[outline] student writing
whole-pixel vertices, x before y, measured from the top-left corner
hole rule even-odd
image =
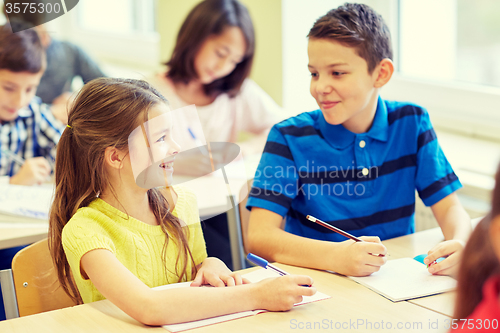
[[[12,33],[11,24],[0,27],[0,183],[19,185],[34,185],[43,183],[51,173],[56,151],[55,147],[63,129],[62,124],[53,117],[47,105],[41,103],[40,99],[35,97],[36,90],[45,68],[45,54],[37,33],[32,29]],[[0,269],[7,269],[11,267],[12,258],[22,247],[0,250]],[[0,290],[0,321],[5,318]]]
[[[39,98],[35,98],[35,93],[46,64],[44,51],[37,33],[32,29],[12,33],[12,27],[8,24],[0,28],[0,120],[1,124],[0,141],[0,178],[2,182],[21,185],[31,185],[43,183],[51,172],[51,165],[55,157],[56,145],[63,129],[62,124],[53,117],[47,105],[43,104]],[[12,154],[18,156],[21,160],[25,160],[24,165],[11,158]],[[9,150],[11,155],[4,152]]]
[[[400,236],[414,232],[415,188],[427,206],[431,206],[446,240],[430,251],[428,259],[432,261],[442,256],[447,256],[446,260],[430,267],[429,272],[436,274],[450,274],[455,270],[470,229],[470,220],[454,192],[462,186],[441,150],[426,110],[416,104],[388,101],[379,98],[379,91],[390,79],[394,70],[389,30],[381,17],[368,6],[357,4],[346,4],[330,11],[315,22],[308,35],[308,67],[311,74],[310,94],[317,100],[319,110],[303,113],[275,125],[270,132],[254,181],[247,207],[251,208],[248,236],[250,251],[269,260],[307,267],[332,270],[342,274],[358,276],[368,275],[378,270],[386,261],[386,257],[370,255],[374,253],[385,255],[386,249],[379,240]],[[312,215],[366,241],[354,242],[307,220],[306,215]],[[284,216],[286,220],[284,231],[280,227]]]
[[[66,123],[67,119],[67,113],[66,104],[70,98],[72,80],[76,77],[81,77],[84,83],[96,78],[105,76],[97,64],[85,51],[76,45],[67,41],[61,41],[51,36],[45,24],[51,18],[49,14],[41,9],[46,2],[42,0],[36,0],[30,1],[38,10],[33,13],[31,10],[16,10],[16,2],[19,7],[19,1],[13,0],[4,0],[3,13],[10,21],[19,20],[31,24],[38,33],[40,37],[43,47],[46,51],[47,59],[46,69],[41,79],[40,84],[37,90],[37,95],[41,98],[43,103],[53,104],[52,110],[59,120]]]
[[[174,161],[181,147],[172,138],[172,124],[166,99],[144,81],[101,78],[91,81],[82,88],[69,112],[68,125],[59,142],[56,163],[56,193],[50,215],[49,242],[61,284],[74,299],[85,303],[107,298],[132,317],[145,324],[156,325],[182,322],[253,309],[288,310],[304,295],[312,295],[316,290],[299,285],[313,283],[307,276],[291,276],[269,279],[257,284],[245,284],[239,274],[233,273],[217,258],[207,258],[194,194],[179,186],[171,187]],[[165,182],[162,187],[146,188],[136,180],[135,169],[148,159],[133,159],[137,152],[129,149],[135,142],[130,135],[136,129],[148,137],[147,149],[140,156],[163,156],[159,161],[155,157],[146,169],[147,178],[163,173]],[[192,287],[207,284],[221,288],[186,288],[154,291],[151,287],[193,279]],[[163,126],[149,131],[149,123]]]

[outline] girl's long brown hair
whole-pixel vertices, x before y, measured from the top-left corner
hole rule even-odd
[[[166,76],[177,82],[187,83],[197,77],[194,67],[194,60],[202,45],[209,36],[222,34],[224,29],[232,26],[240,28],[246,40],[246,51],[243,59],[229,75],[204,86],[205,93],[210,96],[215,96],[221,93],[226,93],[233,98],[238,92],[244,80],[250,75],[255,49],[255,36],[253,24],[247,8],[237,0],[204,0],[192,9],[180,28],[171,58],[166,64],[169,68]]]
[[[62,229],[79,208],[88,206],[103,190],[110,190],[116,198],[116,193],[107,179],[104,164],[104,152],[107,147],[114,147],[124,150],[128,149],[128,138],[131,132],[148,118],[148,111],[158,103],[168,103],[165,98],[145,81],[126,79],[99,78],[86,84],[79,93],[68,114],[68,127],[63,133],[58,144],[55,168],[55,179],[56,187],[54,200],[50,211],[49,224],[49,248],[57,270],[58,278],[64,290],[77,304],[82,302],[80,295],[71,274],[71,270],[63,249],[61,239]],[[175,264],[178,283],[187,277],[188,259],[195,268],[192,254],[188,246],[189,228],[183,227],[179,219],[170,213],[169,204],[159,189],[152,189],[148,191],[149,204],[158,222],[167,237],[162,252],[162,259],[165,265],[166,248],[170,239],[180,248]]]
[[[494,252],[489,232],[491,222],[500,215],[500,167],[496,175],[496,184],[493,192],[491,213],[481,220],[472,233],[463,252],[462,261],[459,268],[457,290],[457,298],[455,307],[454,318],[459,319],[464,319],[470,316],[483,297],[482,290],[484,284],[491,276],[500,274],[500,263]]]

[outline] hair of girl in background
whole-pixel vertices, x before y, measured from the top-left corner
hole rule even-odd
[[[185,20],[180,29],[171,59],[165,64],[169,67],[166,76],[176,82],[186,83],[198,77],[194,67],[194,60],[204,41],[212,35],[219,35],[228,27],[239,27],[245,37],[246,43],[246,51],[243,59],[230,74],[204,86],[206,96],[216,96],[222,93],[226,93],[232,98],[238,93],[243,81],[250,75],[255,49],[255,36],[253,24],[247,8],[236,0],[204,0],[194,7]]]

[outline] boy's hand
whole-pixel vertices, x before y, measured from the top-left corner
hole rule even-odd
[[[338,273],[350,276],[367,276],[379,270],[381,266],[385,264],[388,259],[384,256],[387,254],[387,250],[378,237],[370,237],[364,236],[360,238],[365,242],[356,242],[348,240],[338,244],[341,246],[341,251],[338,252],[341,259],[340,268],[335,269]]]
[[[251,282],[246,279],[242,278],[239,273],[235,273],[228,269],[226,265],[220,260],[211,256],[210,258],[205,259],[198,271],[195,278],[191,284],[191,287],[198,287],[202,285],[210,285],[216,287],[234,286],[249,283]]]
[[[460,261],[465,244],[459,240],[449,240],[440,243],[433,248],[428,252],[428,256],[424,259],[424,263],[429,266],[428,269],[429,273],[437,275],[456,275],[458,272],[458,265]],[[434,263],[437,259],[442,257],[446,257],[446,259],[438,263]]]
[[[316,292],[316,288],[312,286],[313,282],[313,279],[307,276],[297,275],[286,275],[281,277],[265,279],[255,284],[255,292],[257,303],[255,304],[255,308],[264,309],[271,311],[286,311],[292,308],[294,304],[302,302],[304,296],[313,296]],[[302,285],[309,285],[312,287],[305,287]]]
[[[21,185],[27,185],[29,186],[37,184],[39,185],[46,181],[49,176],[51,172],[51,168],[47,160],[43,157],[36,157],[34,158],[30,158],[25,161],[18,173],[10,178],[10,184]]]

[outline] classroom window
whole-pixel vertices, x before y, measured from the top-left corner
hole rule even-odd
[[[398,11],[397,38],[393,39],[398,55],[396,64],[397,72],[391,81],[381,92],[382,96],[388,99],[412,101],[427,108],[435,127],[468,135],[496,140],[500,140],[500,114],[497,109],[500,104],[500,59],[497,55],[500,50],[500,22],[496,19],[500,13],[500,2],[493,0],[477,0],[472,2],[467,0],[421,0],[417,1],[407,0],[399,0],[396,4]]]
[[[500,2],[496,0],[478,0],[474,1],[466,0],[424,0],[416,1],[400,0],[400,47],[401,55],[399,69],[402,74],[425,79],[438,80],[452,80],[491,86],[500,87],[500,22],[497,17],[500,13]]]
[[[86,0],[80,2],[78,6],[78,24],[82,29],[107,33],[128,34],[136,32],[150,33],[156,31],[155,20],[155,1],[151,0]]]
[[[99,61],[115,67],[126,68],[142,71],[150,71],[160,63],[159,54],[159,35],[156,28],[157,0],[86,0],[79,2],[75,8],[62,17],[59,23],[62,29],[61,37],[81,46]]]

